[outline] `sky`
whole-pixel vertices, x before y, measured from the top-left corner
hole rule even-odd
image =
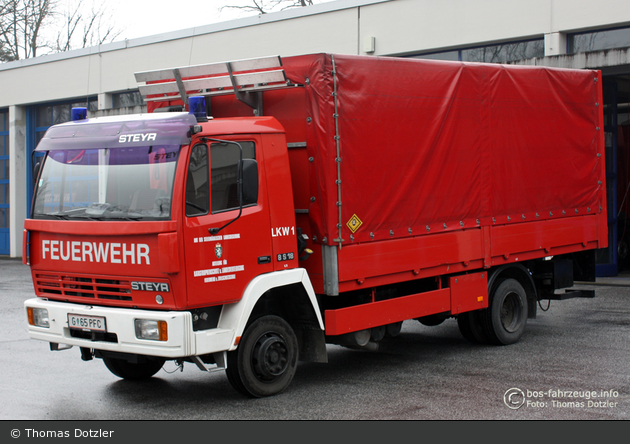
[[[111,0],[107,0],[106,3],[109,10],[113,12],[117,27],[124,30],[118,40],[142,37],[230,20],[253,15],[252,13],[246,14],[238,10],[224,9],[222,13],[219,10],[221,6],[228,4],[234,5],[245,3],[241,0]]]
[[[221,7],[227,5],[238,5],[251,4],[251,0],[82,0],[82,2],[99,4],[104,2],[113,15],[118,28],[123,30],[118,40],[130,39],[152,35],[241,18],[256,15],[252,12],[244,12],[240,10],[225,8],[221,11]],[[315,0],[314,3],[321,3],[328,0]],[[268,3],[273,0],[263,0]]]

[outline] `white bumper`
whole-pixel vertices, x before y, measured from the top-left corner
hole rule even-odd
[[[52,301],[39,298],[33,298],[25,301],[25,307],[48,309],[50,327],[39,327],[27,324],[30,338],[49,342],[102,350],[162,357],[172,359],[225,351],[234,348],[235,331],[230,329],[213,329],[194,332],[192,325],[192,316],[190,312],[155,311],[94,306]],[[107,332],[116,335],[115,343],[105,340],[93,340],[73,337],[68,326],[68,313],[102,317],[106,319]],[[135,319],[147,319],[168,322],[168,341],[159,341],[136,338],[134,323]]]

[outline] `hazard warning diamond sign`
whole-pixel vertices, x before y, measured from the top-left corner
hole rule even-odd
[[[359,228],[362,224],[362,222],[355,213],[347,223],[347,227],[351,230],[352,233],[355,233]]]

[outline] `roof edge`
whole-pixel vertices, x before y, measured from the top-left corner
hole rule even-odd
[[[106,44],[63,52],[43,55],[33,58],[2,63],[0,65],[0,71],[2,71],[81,57],[148,45],[186,38],[191,38],[202,35],[276,22],[360,7],[375,4],[389,2],[395,0],[336,0],[309,6],[290,9],[220,22],[132,39],[127,39]]]

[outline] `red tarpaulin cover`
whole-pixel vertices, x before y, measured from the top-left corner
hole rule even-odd
[[[282,59],[287,78],[305,88],[265,93],[265,115],[273,115],[285,126],[289,142],[307,141],[310,183],[298,176],[294,189],[308,187],[310,219],[315,236],[332,246],[341,234],[344,243],[373,240],[396,238],[474,226],[548,219],[576,214],[598,213],[604,205],[605,173],[603,154],[600,71],[555,69],[540,67],[452,62],[383,57],[316,54]],[[214,116],[251,115],[251,109],[225,98],[212,98],[223,105],[212,109]],[[286,100],[296,94],[306,94],[306,109],[294,109],[301,101]],[[166,102],[153,102],[149,110],[170,104]],[[354,233],[347,226],[354,218]]]
[[[356,215],[363,225],[353,234],[355,242],[377,239],[415,235],[432,230],[501,222],[550,218],[575,213],[597,213],[603,205],[604,176],[602,144],[600,75],[598,71],[557,69],[393,58],[319,55],[299,58],[283,60],[287,76],[297,82],[309,78],[306,91],[311,123],[307,124],[308,152],[315,159],[310,173],[312,195],[316,197],[310,208],[311,219],[317,226],[315,230],[331,244],[339,235],[338,224],[342,225],[341,237],[348,243],[352,233],[346,224]],[[337,82],[337,111],[334,103],[333,56]],[[337,171],[336,134],[339,138],[339,178]],[[341,181],[341,199],[338,198],[337,180]],[[339,114],[337,133],[333,116]],[[341,221],[337,208],[341,201]]]

